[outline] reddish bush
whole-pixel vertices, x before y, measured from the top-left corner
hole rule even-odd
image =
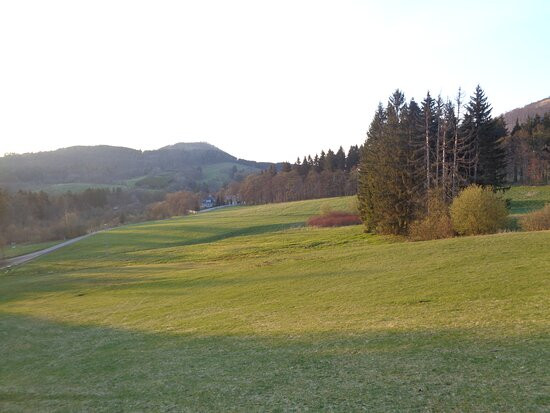
[[[341,226],[356,225],[361,224],[361,220],[359,215],[353,214],[348,212],[338,211],[333,211],[326,214],[311,217],[307,222],[307,226],[326,227],[336,227]]]

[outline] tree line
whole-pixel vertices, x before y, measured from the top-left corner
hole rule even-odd
[[[292,164],[285,162],[279,170],[272,167],[259,173],[248,176],[241,182],[226,185],[218,194],[219,204],[232,197],[249,204],[277,202],[357,194],[360,179],[359,170],[373,172],[370,176],[385,175],[377,191],[386,192],[384,179],[393,185],[400,181],[401,191],[415,194],[413,205],[399,204],[399,208],[409,209],[411,218],[418,215],[418,204],[425,203],[428,192],[440,191],[445,202],[452,200],[460,189],[472,183],[503,189],[508,183],[548,183],[548,116],[531,118],[524,125],[517,125],[509,135],[503,116],[493,117],[491,106],[479,85],[467,102],[460,89],[453,100],[432,97],[430,93],[418,104],[413,98],[407,103],[401,90],[394,93],[386,106],[379,104],[364,145],[351,147],[347,155],[342,148],[335,152],[329,150],[313,157],[306,156]],[[408,226],[409,219],[398,225],[402,232]]]
[[[546,112],[542,117],[536,114],[533,118],[529,117],[521,125],[517,120],[510,134],[506,139],[507,152],[509,161],[507,171],[507,181],[516,184],[526,184],[530,185],[545,184],[550,184],[550,112]]]
[[[454,101],[431,97],[429,92],[419,105],[413,98],[408,103],[403,93],[397,89],[390,97],[386,106],[379,105],[368,132],[359,169],[358,197],[360,213],[367,230],[381,233],[406,234],[411,223],[429,213],[429,197],[435,193],[445,203],[449,203],[461,190],[472,183],[497,189],[505,187],[507,159],[504,138],[507,133],[503,117],[492,118],[492,109],[483,90],[478,86],[464,107],[460,89]]]
[[[69,192],[58,195],[52,195],[42,191],[38,192],[25,191],[9,192],[0,190],[0,246],[11,243],[38,242],[76,237],[92,230],[96,230],[107,226],[111,227],[127,222],[141,221],[146,219],[145,207],[153,202],[162,199],[164,194],[138,190],[134,191],[124,191],[120,188],[107,189],[99,188],[90,188],[80,193]]]
[[[178,191],[178,192],[166,194],[165,199],[148,205],[147,210],[147,218],[152,220],[168,218],[174,216],[179,216],[186,215],[192,212],[197,212],[200,208],[200,194],[189,191]]]
[[[293,165],[285,161],[279,170],[273,166],[257,174],[248,175],[243,181],[231,183],[217,193],[218,203],[223,204],[227,199],[236,198],[248,204],[258,204],[340,196],[355,194],[357,185],[357,167],[359,163],[361,149],[356,145],[351,146],[347,154],[341,146],[336,152],[329,149],[326,153],[322,150],[320,154],[304,156],[301,161],[299,157]]]

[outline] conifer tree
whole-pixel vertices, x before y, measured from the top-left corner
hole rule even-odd
[[[319,156],[316,154],[313,160],[314,171],[319,172],[321,171],[321,164]]]
[[[330,149],[329,149],[326,154],[324,161],[324,165],[323,170],[333,171],[335,168],[336,163],[335,162],[336,160],[334,152]]]
[[[359,188],[359,208],[367,230],[382,233],[402,234],[407,232],[408,226],[413,219],[415,210],[414,206],[415,202],[413,193],[414,183],[414,176],[406,166],[411,155],[406,130],[406,121],[408,112],[403,93],[397,89],[389,100],[386,110],[380,105],[371,124],[365,145],[360,167]]]
[[[514,135],[520,130],[521,130],[521,127],[519,123],[519,119],[516,119],[516,122],[510,134],[511,135],[513,136]]]
[[[467,106],[463,124],[461,128],[464,137],[470,148],[469,155],[469,178],[470,182],[482,185],[490,185],[496,187],[501,187],[504,182],[506,163],[506,155],[503,143],[503,139],[506,134],[506,130],[503,121],[494,120],[491,116],[492,109],[488,101],[482,88],[478,85]]]
[[[323,149],[319,157],[319,165],[320,171],[324,170],[325,169],[326,155]]]
[[[356,145],[350,147],[348,154],[346,158],[346,165],[345,167],[348,172],[352,169],[358,165],[360,157],[359,147]]]
[[[310,165],[306,156],[304,156],[300,170],[300,174],[303,176],[305,176],[309,173],[310,167]]]
[[[423,113],[421,109],[414,99],[411,99],[407,107],[403,117],[404,129],[407,136],[407,142],[410,152],[407,167],[411,170],[415,177],[417,184],[416,191],[422,191],[425,189],[425,180],[426,176],[425,169],[425,135],[423,126],[424,122],[423,117]],[[420,183],[422,187],[418,186]]]
[[[299,174],[301,167],[301,162],[299,156],[296,161],[292,166],[292,170],[298,172]]]
[[[433,184],[433,175],[432,171],[433,165],[433,152],[434,142],[437,131],[436,113],[435,102],[428,91],[426,98],[422,103],[422,130],[424,138],[423,147],[421,158],[424,164],[425,184],[426,190],[429,190]]]
[[[480,178],[482,184],[492,186],[495,188],[502,188],[505,186],[506,168],[507,164],[506,153],[506,149],[504,145],[504,138],[507,133],[504,119],[502,116],[492,119],[486,135],[480,144],[480,167],[481,171]]]
[[[345,170],[346,158],[346,156],[342,146],[341,145],[335,155],[335,169],[341,170]]]
[[[290,163],[288,162],[283,162],[281,167],[281,171],[284,172],[290,172],[292,168]]]
[[[362,220],[367,231],[371,232],[375,230],[377,221],[375,203],[375,193],[380,189],[376,178],[376,164],[379,160],[377,156],[378,150],[378,143],[383,140],[386,121],[386,111],[380,102],[376,111],[367,133],[367,138],[363,146],[359,167],[358,188],[358,206]]]

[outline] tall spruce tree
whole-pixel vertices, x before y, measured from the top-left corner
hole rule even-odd
[[[462,136],[470,149],[468,154],[469,162],[469,182],[483,185],[490,185],[496,188],[503,187],[506,168],[506,154],[503,139],[506,134],[506,129],[503,120],[493,119],[491,115],[492,109],[482,88],[478,85],[468,104],[461,128]]]
[[[404,109],[402,117],[403,128],[406,135],[407,153],[407,162],[404,166],[408,174],[408,178],[411,183],[411,193],[417,204],[421,204],[426,192],[427,193],[424,154],[425,154],[424,143],[425,135],[423,127],[423,114],[421,109],[413,98]]]
[[[379,160],[377,156],[379,143],[383,140],[386,121],[386,112],[382,104],[383,103],[379,103],[367,133],[367,138],[363,146],[359,167],[358,188],[358,201],[361,218],[367,231],[371,232],[375,231],[377,219],[375,204],[375,193],[379,191],[380,187],[376,174],[376,165]]]
[[[324,165],[323,169],[326,170],[330,171],[334,171],[336,164],[336,160],[334,152],[330,149],[329,149],[326,154],[325,158],[324,159]]]
[[[496,188],[501,188],[505,187],[507,161],[506,150],[504,143],[504,139],[507,134],[506,125],[503,116],[492,119],[486,136],[481,143],[480,157],[481,183],[485,185],[490,185]]]
[[[360,156],[359,146],[355,145],[350,147],[348,154],[346,158],[346,171],[349,171],[357,166],[359,162]]]
[[[426,98],[422,101],[422,108],[421,112],[422,124],[421,128],[423,136],[423,149],[420,153],[424,165],[425,185],[426,191],[432,188],[434,181],[433,173],[435,142],[437,131],[436,108],[436,103],[428,91]]]
[[[386,111],[380,104],[371,124],[365,144],[360,167],[359,188],[359,208],[367,230],[381,233],[402,234],[406,233],[409,225],[414,218],[414,181],[413,176],[405,166],[410,158],[410,148],[408,144],[408,136],[406,132],[406,121],[408,110],[403,93],[397,89],[389,100]]]
[[[346,160],[346,156],[342,146],[341,145],[335,155],[335,168],[341,170],[345,170]]]
[[[325,150],[322,150],[319,157],[319,167],[320,171],[324,170],[325,168],[326,159],[326,155],[324,151]]]
[[[313,160],[314,171],[319,172],[322,170],[321,163],[319,156],[316,154]]]

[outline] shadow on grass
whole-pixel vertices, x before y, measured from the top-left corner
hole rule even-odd
[[[2,356],[0,375],[0,410],[76,410],[111,411],[115,410],[272,411],[296,410],[451,411],[544,411],[549,400],[544,387],[549,368],[540,361],[548,357],[548,341],[541,337],[481,339],[465,331],[421,331],[377,332],[353,335],[323,335],[291,337],[223,336],[202,337],[163,333],[146,333],[88,326],[72,326],[40,319],[0,313],[0,349]]]
[[[511,200],[510,203],[510,214],[523,214],[527,213],[543,208],[546,202],[542,200]]]

